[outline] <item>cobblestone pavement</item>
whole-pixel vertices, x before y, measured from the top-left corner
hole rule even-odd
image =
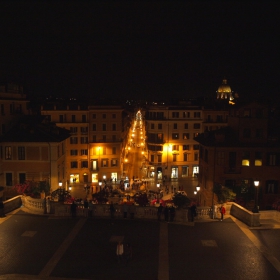
[[[280,255],[275,248],[279,248],[280,243],[279,238],[273,238],[280,235],[280,228],[265,230],[252,230],[229,217],[222,222],[217,221],[207,222],[195,222],[192,226],[154,221],[116,219],[112,223],[109,217],[104,219],[90,218],[64,218],[48,216],[36,216],[25,212],[21,209],[10,214],[0,222],[0,279],[124,279],[166,280],[201,279],[280,279]],[[116,257],[116,243],[119,239],[131,243],[133,250],[133,258],[127,263],[123,260],[118,264]]]

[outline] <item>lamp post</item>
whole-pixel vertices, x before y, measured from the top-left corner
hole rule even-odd
[[[258,191],[259,183],[261,183],[257,180],[254,181],[254,186],[256,187],[256,191],[255,204],[253,211],[254,213],[258,213],[259,212],[258,199]]]
[[[100,190],[101,191],[102,182],[100,180],[99,184]]]
[[[198,195],[198,205],[200,205],[200,195],[199,190],[200,192],[200,186],[197,186],[196,188]]]

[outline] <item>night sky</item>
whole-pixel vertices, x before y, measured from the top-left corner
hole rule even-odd
[[[180,1],[156,2],[116,1],[70,1],[0,1],[0,28],[1,33],[0,56],[0,82],[14,82],[23,84],[26,93],[34,95],[85,96],[93,96],[133,98],[143,99],[152,97],[157,98],[165,98],[169,96],[183,98],[214,95],[225,77],[234,92],[244,95],[252,96],[256,94],[271,97],[279,95],[280,5],[277,1],[250,2],[246,1]]]

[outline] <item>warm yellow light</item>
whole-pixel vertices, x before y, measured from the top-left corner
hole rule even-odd
[[[144,151],[142,151],[142,154],[144,154]]]
[[[200,191],[200,187],[198,185],[196,188],[197,192]]]
[[[259,186],[259,181],[254,181],[254,186],[257,187]]]
[[[128,159],[126,157],[125,162],[128,162]]]
[[[242,166],[250,166],[250,161],[246,159],[242,160]]]
[[[128,150],[132,149],[130,148],[132,147],[128,147]]]

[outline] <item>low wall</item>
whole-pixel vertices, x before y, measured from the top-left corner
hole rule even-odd
[[[3,202],[4,204],[4,212],[5,214],[10,212],[21,207],[22,205],[22,203],[21,196],[18,196],[14,197],[10,199]]]
[[[275,210],[265,210],[263,211],[259,211],[260,215],[260,219],[272,219],[278,222],[280,222],[280,212]]]
[[[254,213],[235,203],[233,203],[231,204],[230,213],[231,215],[238,219],[246,224],[251,227],[256,227],[260,226],[260,213]]]

